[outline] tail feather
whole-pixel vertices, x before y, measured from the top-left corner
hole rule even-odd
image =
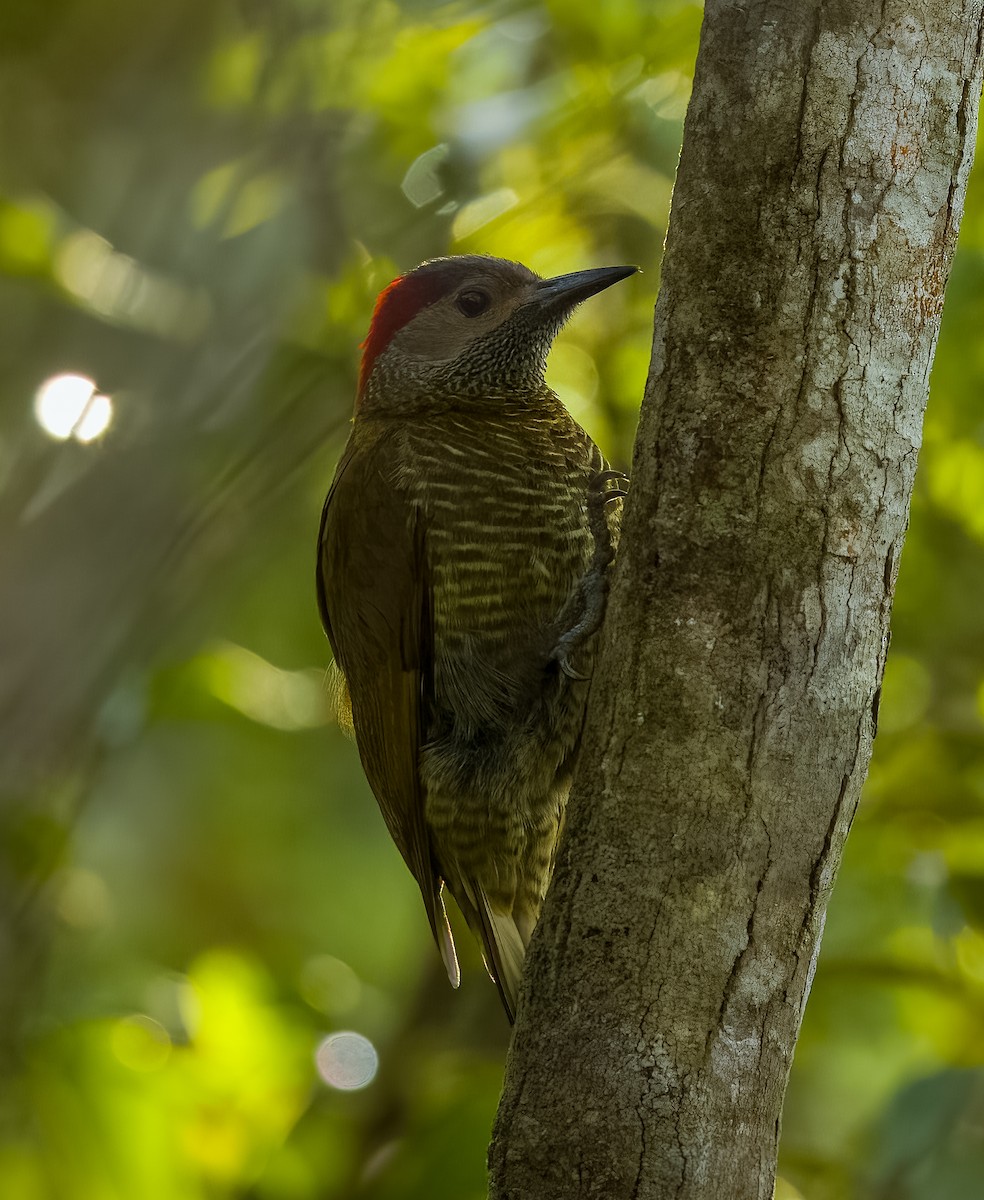
[[[433,926],[436,940],[452,987],[456,989],[460,986],[460,972],[453,935],[447,915],[443,895],[443,883],[437,889],[435,899],[433,917]]]
[[[526,906],[517,906],[511,911],[494,910],[483,888],[470,877],[456,874],[449,888],[469,926],[481,943],[485,965],[498,990],[509,1021],[514,1023],[526,950],[537,919],[537,913]],[[447,966],[449,962],[440,932],[440,922],[432,923]],[[457,986],[457,962],[455,958],[453,975],[449,964],[448,969],[453,985]],[[448,929],[447,942],[453,957],[454,946]],[[443,917],[443,900],[438,896]]]
[[[487,968],[497,986],[510,1023],[514,1023],[528,935],[524,937],[513,914],[493,911],[484,892],[477,888],[478,900],[476,908]]]

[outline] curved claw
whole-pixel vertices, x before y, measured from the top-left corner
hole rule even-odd
[[[615,470],[598,471],[592,478],[588,487],[593,497],[600,498],[603,504],[623,498],[627,495],[627,487],[629,483],[629,477],[623,472]],[[617,483],[626,485],[610,488],[606,487],[610,483]]]
[[[621,471],[613,470],[604,470],[596,473],[592,478],[589,486],[594,491],[614,495],[618,493],[623,495],[630,481],[628,475]],[[610,483],[616,483],[621,486],[609,491],[606,486]]]
[[[565,652],[558,655],[555,655],[555,659],[561,671],[569,678],[574,681],[587,682],[591,677],[576,671],[571,665]]]
[[[609,469],[595,473],[592,482],[592,486],[603,487],[605,483],[615,480],[619,480],[628,483],[630,478],[626,473],[619,470]]]

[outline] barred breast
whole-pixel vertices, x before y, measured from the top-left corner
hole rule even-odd
[[[591,559],[593,544],[587,517],[588,484],[605,462],[590,439],[555,399],[534,415],[527,407],[474,418],[450,412],[418,422],[406,434],[406,453],[415,466],[413,500],[425,516],[427,565],[433,597],[434,674],[420,768],[426,791],[426,812],[444,875],[459,901],[478,891],[496,907],[527,912],[530,933],[547,882],[583,719],[586,685],[562,674],[549,658],[561,632],[560,613]],[[590,665],[587,653],[577,667],[586,674]],[[521,884],[530,890],[529,897],[516,894]]]

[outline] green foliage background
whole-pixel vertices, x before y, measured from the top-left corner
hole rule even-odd
[[[351,746],[334,726],[323,678],[329,656],[313,601],[313,546],[321,504],[350,415],[360,342],[376,292],[396,273],[433,254],[476,250],[522,259],[542,273],[636,261],[646,272],[590,303],[562,336],[551,359],[550,379],[615,461],[627,462],[646,371],[660,252],[702,13],[682,0],[519,0],[491,4],[377,0],[6,0],[0,10],[0,585],[0,1194],[21,1200],[347,1200],[479,1200],[508,1031],[472,948],[459,995],[447,989],[414,886],[386,835]],[[875,761],[833,904],[785,1111],[779,1198],[972,1200],[984,1176],[984,185],[975,178],[947,301],[910,531],[902,566]],[[36,421],[32,400],[43,381],[66,371],[87,374],[114,403],[113,423],[97,441],[52,440]],[[313,1053],[328,1032],[357,1030],[378,1048],[380,1072],[364,1091],[333,1090],[318,1078]]]

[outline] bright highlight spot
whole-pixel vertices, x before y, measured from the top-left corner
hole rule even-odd
[[[112,403],[107,395],[98,394],[93,396],[87,405],[82,415],[75,425],[72,432],[75,439],[83,443],[87,443],[92,441],[103,433],[109,425],[112,418]]]
[[[372,1043],[362,1035],[352,1032],[340,1032],[326,1036],[319,1045],[315,1055],[316,1067],[321,1078],[330,1086],[340,1090],[356,1090],[367,1086],[374,1078],[378,1069],[378,1055]]]
[[[66,373],[50,378],[41,385],[35,396],[34,411],[39,424],[50,436],[58,440],[65,440],[71,437],[80,442],[88,443],[100,436],[109,425],[113,414],[112,403],[109,397],[96,393],[96,385],[92,380],[80,375]]]

